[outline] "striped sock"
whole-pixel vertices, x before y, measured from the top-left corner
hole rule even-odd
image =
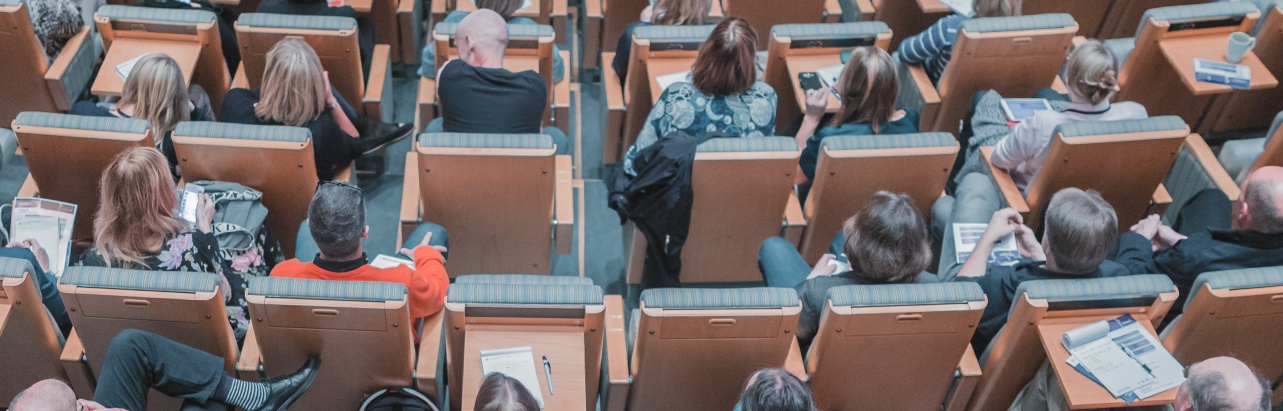
[[[229,375],[224,373],[213,396],[213,398],[227,404],[247,410],[253,410],[262,406],[266,400],[269,393],[268,387],[264,384],[244,381],[233,378]]]

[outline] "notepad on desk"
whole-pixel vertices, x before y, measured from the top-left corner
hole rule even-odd
[[[1245,65],[1242,65],[1196,58],[1193,60],[1195,80],[1201,82],[1224,85],[1228,86],[1235,89],[1244,90],[1250,89],[1251,75],[1251,68]]]
[[[118,64],[115,67],[115,71],[122,80],[127,80],[133,69],[140,60],[152,53],[145,53]]]
[[[480,356],[483,376],[497,372],[518,380],[532,395],[538,403],[540,408],[544,408],[544,400],[541,387],[537,377],[537,367],[531,346],[509,348],[480,351]]]
[[[1136,400],[1150,397],[1178,386],[1184,381],[1183,367],[1162,345],[1154,336],[1129,314],[1114,319],[1098,321],[1066,332],[1062,335],[1062,344],[1070,354],[1067,363],[1108,390],[1110,394],[1130,404]]]

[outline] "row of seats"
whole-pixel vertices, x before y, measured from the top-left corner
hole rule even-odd
[[[761,367],[785,367],[808,382],[821,409],[987,410],[1005,407],[1044,362],[1042,335],[1070,324],[1130,314],[1152,328],[1161,323],[1178,294],[1165,275],[1143,275],[1104,279],[1030,281],[1021,285],[1004,331],[979,357],[968,345],[987,300],[978,285],[963,283],[842,286],[829,291],[819,333],[808,353],[802,353],[793,334],[801,307],[795,290],[784,288],[702,289],[651,289],[642,293],[640,307],[626,316],[620,296],[606,295],[587,278],[516,275],[465,275],[451,285],[444,310],[426,319],[416,348],[403,284],[254,278],[247,292],[253,326],[239,353],[227,322],[215,273],[163,273],[105,268],[70,267],[59,283],[75,328],[66,342],[44,312],[28,261],[1,259],[0,278],[4,290],[0,360],[9,365],[0,388],[0,401],[43,378],[66,378],[83,398],[92,391],[108,342],[123,329],[137,329],[155,333],[225,358],[228,371],[248,380],[291,372],[312,355],[321,356],[324,366],[310,390],[295,405],[303,409],[355,409],[364,395],[388,386],[415,386],[441,404],[448,397],[453,409],[471,403],[481,382],[479,354],[484,350],[524,345],[553,362],[557,394],[545,396],[549,409],[595,409],[599,398],[605,410],[692,409],[731,409],[747,376]],[[1199,277],[1181,317],[1161,332],[1164,345],[1183,365],[1230,353],[1268,377],[1283,375],[1283,360],[1273,347],[1283,336],[1283,312],[1277,303],[1283,295],[1283,267],[1205,273]],[[177,403],[153,392],[158,409]]]

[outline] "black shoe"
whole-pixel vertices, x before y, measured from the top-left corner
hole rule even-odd
[[[392,143],[407,137],[413,133],[413,125],[403,123],[393,124],[381,123],[373,127],[371,131],[360,138],[359,146],[363,156],[383,148]]]
[[[313,356],[309,358],[301,369],[295,373],[290,375],[270,378],[260,381],[268,387],[269,393],[263,405],[256,409],[247,411],[284,411],[303,394],[310,386],[316,377],[321,361],[318,357]]]

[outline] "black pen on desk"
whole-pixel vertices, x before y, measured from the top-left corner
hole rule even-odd
[[[1125,353],[1127,355],[1134,360],[1148,373],[1153,377],[1154,373],[1150,367],[1146,363],[1141,360],[1133,353],[1131,349],[1124,345],[1121,345],[1121,347]]]
[[[549,361],[547,357],[543,356],[542,358],[545,371],[545,374],[549,391],[549,395],[554,395],[553,388],[553,383],[551,375],[551,366]]]

